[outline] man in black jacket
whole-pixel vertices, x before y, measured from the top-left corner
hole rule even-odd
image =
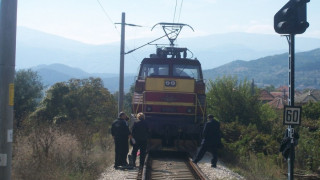
[[[143,113],[138,113],[137,118],[138,120],[134,122],[134,124],[132,128],[132,137],[131,141],[133,145],[133,149],[131,155],[132,159],[132,163],[131,166],[135,167],[135,163],[137,154],[137,152],[140,148],[140,168],[142,168],[144,163],[146,152],[147,143],[148,133],[148,126],[146,122],[145,121],[145,117]]]
[[[207,151],[211,152],[211,153],[213,157],[211,161],[211,167],[214,167],[215,169],[218,159],[217,149],[221,146],[221,139],[220,124],[218,121],[214,120],[214,116],[210,114],[209,116],[208,114],[209,122],[206,123],[203,132],[203,138],[200,149],[199,150],[194,160],[192,161],[195,163],[199,162],[201,160],[205,153]]]
[[[119,166],[127,166],[128,164],[126,159],[127,157],[129,147],[128,146],[128,139],[130,135],[129,127],[128,126],[126,121],[127,117],[125,113],[124,112],[120,112],[118,117],[119,118],[115,120],[112,125],[111,132],[114,139],[115,145],[115,161],[114,168],[118,170]]]

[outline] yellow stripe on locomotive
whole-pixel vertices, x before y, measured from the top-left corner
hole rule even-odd
[[[157,78],[147,77],[146,79],[145,90],[148,91],[167,91],[176,92],[187,93],[191,93],[195,91],[195,79],[188,79],[168,78]]]

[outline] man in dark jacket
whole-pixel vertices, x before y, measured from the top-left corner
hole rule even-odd
[[[118,117],[119,118],[115,120],[112,125],[111,132],[114,139],[115,147],[115,161],[114,168],[118,170],[119,166],[126,166],[128,165],[127,160],[126,160],[129,148],[128,145],[128,139],[130,135],[130,132],[126,121],[127,117],[125,113],[124,112],[120,112]]]
[[[192,161],[195,163],[199,162],[201,160],[205,153],[207,151],[211,152],[211,153],[213,157],[211,161],[211,167],[214,167],[215,169],[218,159],[217,149],[221,146],[221,140],[220,123],[214,119],[213,115],[210,114],[209,116],[208,114],[209,122],[206,123],[203,132],[203,138],[200,149],[199,150],[194,160]]]
[[[140,166],[138,167],[142,168],[144,163],[146,152],[147,143],[148,133],[148,126],[146,122],[145,121],[145,117],[143,113],[138,113],[137,118],[138,119],[134,124],[132,128],[132,137],[131,141],[133,145],[133,149],[131,155],[132,159],[132,163],[131,166],[135,167],[136,155],[137,157],[137,152],[140,148]]]

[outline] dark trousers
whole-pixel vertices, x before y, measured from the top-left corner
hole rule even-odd
[[[128,164],[126,158],[127,160],[128,148],[129,150],[128,143],[128,139],[116,139],[114,140],[115,144],[115,162],[114,166],[124,166]]]
[[[212,158],[211,162],[212,166],[216,166],[218,159],[218,152],[217,154],[218,149],[214,146],[210,146],[206,144],[202,144],[194,160],[196,163],[200,161],[203,157],[204,155],[207,151],[211,153],[213,158]]]
[[[147,141],[138,142],[137,140],[136,144],[133,145],[133,149],[131,154],[132,158],[132,162],[134,166],[135,164],[137,153],[137,152],[140,148],[140,166],[143,166],[146,154],[146,151]]]

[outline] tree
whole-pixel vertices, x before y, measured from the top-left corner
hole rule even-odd
[[[302,110],[303,108],[302,115],[308,119],[315,120],[319,120],[320,118],[320,102],[308,102],[307,104],[303,105]]]
[[[15,90],[14,95],[15,93],[14,104],[14,110],[16,127],[18,128],[20,127],[22,122],[29,114],[35,110],[41,99],[43,95],[42,91],[44,88],[43,84],[42,84],[40,76],[36,72],[31,70],[32,69],[28,69],[26,70],[21,70],[17,71],[15,77],[14,82],[15,86]]]
[[[124,108],[125,112],[130,113],[132,112],[132,100],[135,88],[135,86],[133,85],[131,85],[129,92],[125,94],[124,99]],[[135,113],[134,111],[133,113]]]
[[[270,85],[264,88],[264,89],[268,91],[269,92],[275,91],[276,90],[274,86],[275,85]]]
[[[62,82],[54,84],[46,93],[45,97],[41,103],[41,105],[33,115],[33,119],[34,118],[41,121],[47,121],[53,123],[60,123],[64,121],[80,121],[86,124],[93,125],[97,125],[103,122],[111,122],[116,116],[116,104],[113,97],[107,89],[103,87],[103,81],[99,78],[89,78],[87,79],[72,79],[67,82]]]
[[[259,112],[260,106],[257,95],[253,95],[251,88],[251,83],[246,80],[241,81],[243,82],[238,82],[237,78],[229,76],[227,77],[225,76],[221,78],[218,78],[214,81],[209,81],[208,85],[207,102],[207,107],[208,113],[214,114],[220,121],[225,122],[229,122],[238,121],[242,124],[247,125],[250,123],[259,124],[260,122]]]

